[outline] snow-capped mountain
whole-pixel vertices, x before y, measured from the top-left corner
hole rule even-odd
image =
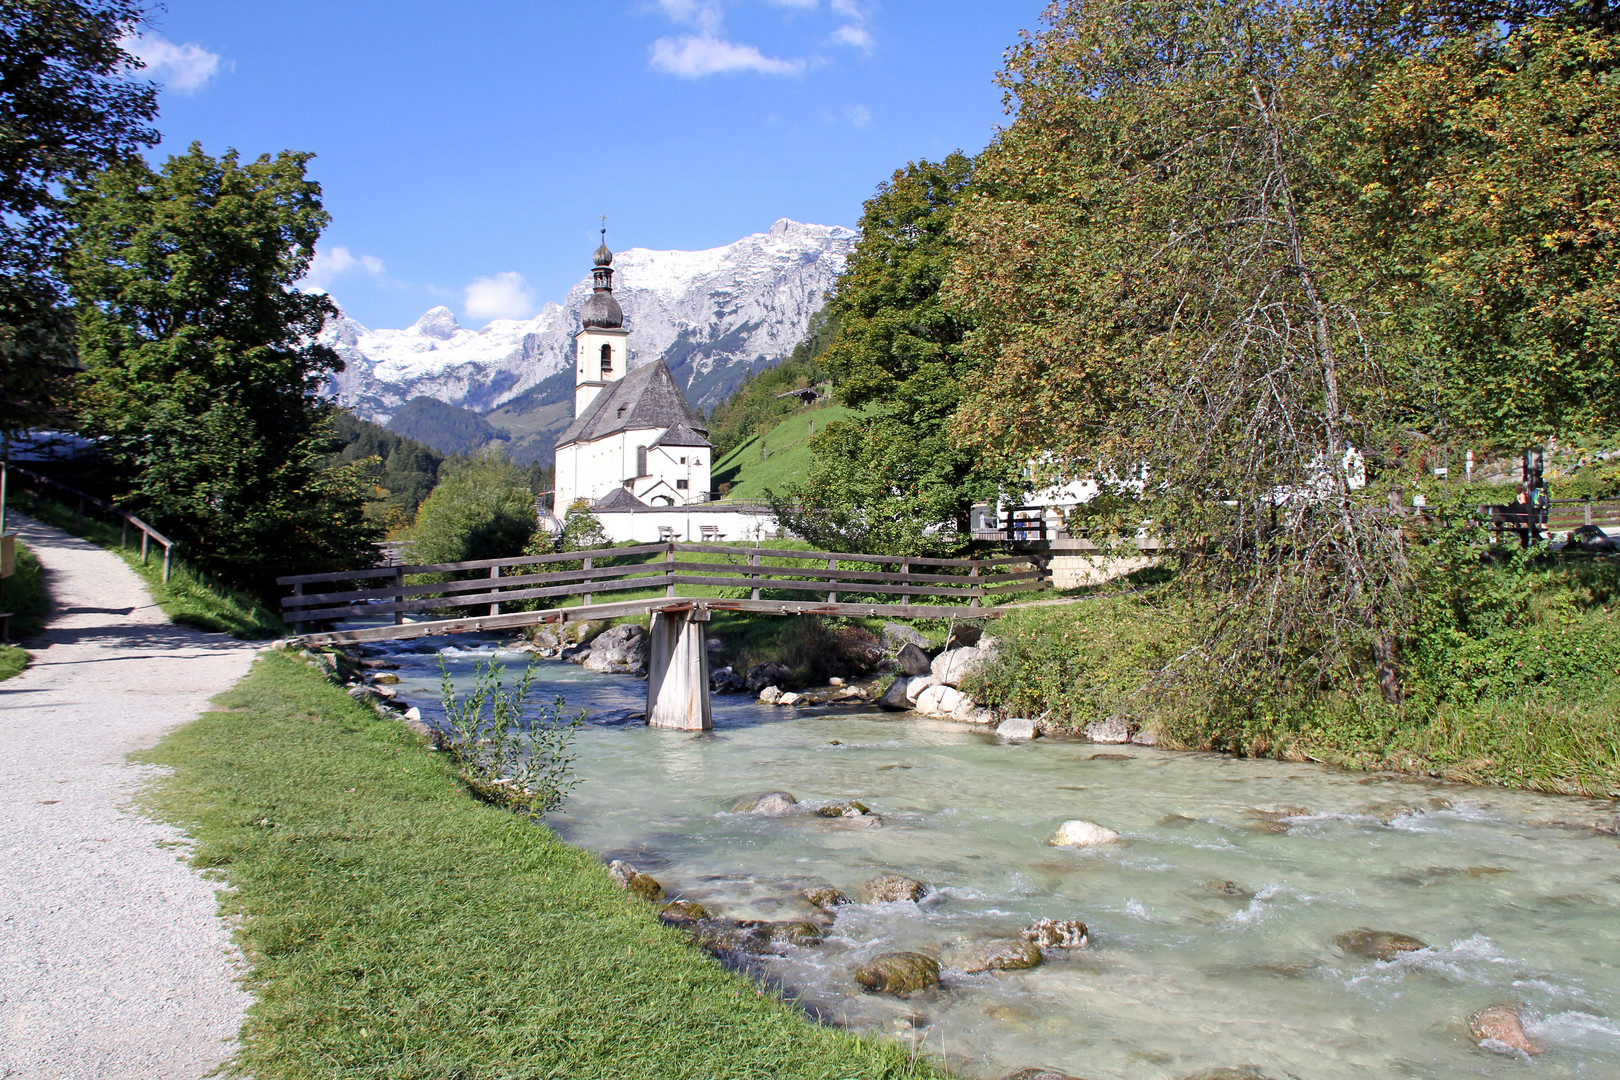
[[[801,338],[844,266],[858,234],[843,227],[800,224],[783,218],[766,233],[754,234],[724,247],[695,252],[630,249],[614,254],[614,294],[624,310],[633,367],[662,357],[698,408],[705,409],[722,400],[752,363],[783,358]],[[572,337],[580,328],[579,312],[591,291],[588,253],[581,252],[582,277],[561,305],[549,303],[531,320],[496,320],[477,332],[459,326],[449,308],[435,307],[405,330],[371,330],[344,316],[329,323],[320,339],[342,355],[347,369],[333,378],[332,390],[341,402],[368,419],[384,422],[405,401],[421,395],[482,412],[511,403],[525,413],[572,397],[572,379],[558,379],[541,395],[513,402],[551,376],[572,370]]]

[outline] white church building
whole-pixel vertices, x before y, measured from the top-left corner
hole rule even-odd
[[[559,435],[555,447],[555,509],[559,518],[579,502],[588,506],[614,542],[753,540],[776,533],[774,517],[745,507],[709,502],[713,450],[702,422],[662,359],[630,370],[630,349],[622,309],[613,294],[612,254],[605,239],[594,255],[593,290],[582,311],[582,330],[576,335],[574,421]]]

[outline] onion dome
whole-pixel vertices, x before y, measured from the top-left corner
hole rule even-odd
[[[611,265],[613,254],[605,244],[605,226],[602,230],[603,239],[594,256],[593,284],[594,288],[582,311],[582,323],[585,328],[598,328],[617,329],[622,328],[624,319],[622,310],[612,293],[612,272]]]

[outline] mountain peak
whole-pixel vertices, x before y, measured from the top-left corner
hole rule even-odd
[[[452,311],[447,306],[439,305],[424,313],[411,328],[416,333],[440,340],[450,340],[460,328]]]

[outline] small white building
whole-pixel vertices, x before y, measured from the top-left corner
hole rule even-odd
[[[622,311],[612,292],[612,254],[604,240],[595,254],[594,289],[582,312],[582,329],[576,336],[576,385],[573,423],[559,436],[555,449],[555,509],[559,519],[580,500],[588,504],[614,542],[719,539],[740,540],[775,534],[775,518],[756,509],[709,503],[713,450],[704,425],[662,359],[629,371],[628,335]]]

